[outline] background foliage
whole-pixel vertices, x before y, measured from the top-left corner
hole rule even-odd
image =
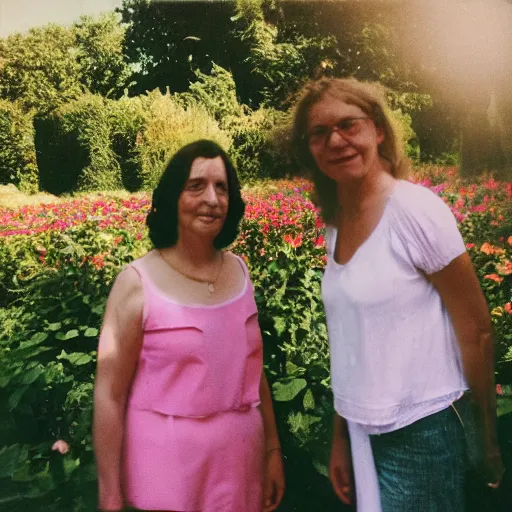
[[[1,211],[4,229],[0,241],[0,345],[2,368],[0,375],[0,434],[6,446],[0,454],[0,476],[4,490],[1,498],[6,505],[58,511],[91,510],[95,502],[95,479],[90,432],[92,390],[98,332],[108,291],[119,269],[150,248],[143,222],[150,203],[148,194],[121,197],[82,198],[42,207],[36,206]],[[253,186],[245,195],[248,210],[234,250],[247,261],[255,288],[260,322],[264,337],[267,370],[273,387],[277,418],[287,464],[288,494],[281,510],[339,510],[340,506],[330,488],[326,476],[332,411],[326,327],[320,292],[320,282],[325,261],[324,228],[309,197],[312,187],[307,181],[280,181]],[[446,182],[447,169],[426,169],[414,179],[443,196],[460,222],[460,227],[487,299],[495,328],[501,441],[506,464],[512,462],[512,440],[509,433],[512,404],[512,235],[509,212],[512,195],[512,186],[489,179],[467,187],[460,184],[454,169]],[[72,451],[63,457],[50,450],[57,439],[68,441]],[[505,489],[496,499],[508,499]],[[482,502],[475,510],[487,510]]]

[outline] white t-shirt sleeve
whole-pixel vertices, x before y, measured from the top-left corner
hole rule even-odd
[[[409,184],[411,188],[402,195],[402,206],[399,220],[403,237],[414,266],[427,274],[432,274],[441,270],[457,257],[466,251],[465,245],[458,228],[456,220],[448,205],[438,196],[430,190],[419,185]]]

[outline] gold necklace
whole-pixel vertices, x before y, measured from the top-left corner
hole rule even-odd
[[[188,274],[182,271],[177,268],[172,264],[164,257],[159,249],[157,251],[160,256],[168,266],[178,273],[187,278],[194,281],[207,284],[208,293],[213,294],[215,291],[215,284],[220,274],[223,264],[224,254],[221,250],[220,254],[221,256],[221,261],[219,267],[219,269],[214,280],[212,281],[207,280],[198,278]]]

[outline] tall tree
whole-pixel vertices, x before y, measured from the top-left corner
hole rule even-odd
[[[97,20],[90,17],[83,17],[71,27],[64,27],[53,24],[31,29],[25,34],[15,34],[0,40],[0,98],[19,102],[26,110],[33,109],[40,113],[45,114],[76,98],[86,91],[103,94],[120,95],[131,73],[123,55],[124,29],[115,13],[101,15]]]
[[[0,40],[0,97],[12,101],[17,100],[27,109],[33,108],[41,112],[46,112],[78,96],[82,90],[80,82],[80,67],[76,57],[77,52],[75,36],[72,30],[51,24],[44,27],[31,29],[26,35],[16,34]]]
[[[81,82],[90,92],[108,96],[120,96],[132,73],[132,69],[128,64],[123,53],[123,48],[125,37],[125,28],[120,22],[120,16],[112,12],[102,14],[97,18],[86,16],[81,17],[73,26],[77,50],[76,57],[80,68]]]

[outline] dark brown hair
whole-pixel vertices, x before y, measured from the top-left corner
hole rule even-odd
[[[185,184],[189,177],[191,168],[195,159],[200,157],[207,158],[221,157],[226,168],[228,187],[228,209],[227,216],[221,231],[214,240],[214,248],[221,249],[230,245],[237,238],[240,222],[245,212],[245,204],[241,196],[240,185],[234,166],[225,151],[215,142],[208,140],[199,140],[182,147],[169,161],[152,196],[152,206],[145,223],[149,228],[149,235],[154,247],[159,249],[171,247],[177,243],[178,237],[178,201]]]

